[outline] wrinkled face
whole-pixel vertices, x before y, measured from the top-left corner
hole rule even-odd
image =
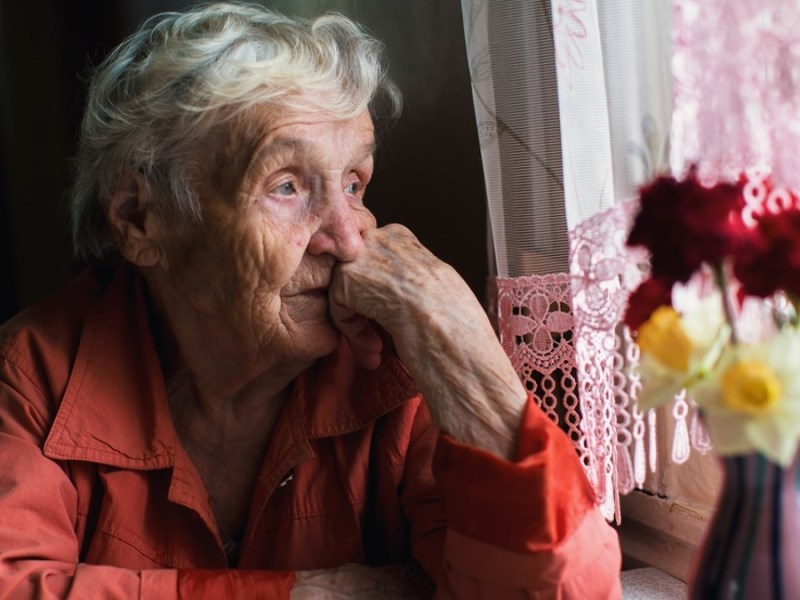
[[[175,237],[168,246],[164,263],[174,293],[201,315],[205,323],[226,329],[244,352],[276,359],[312,359],[332,352],[339,336],[329,321],[327,289],[335,262],[353,260],[363,247],[362,232],[375,226],[374,216],[363,206],[363,194],[373,172],[374,132],[368,112],[349,120],[336,120],[328,116],[288,113],[259,108],[214,139],[213,148],[201,150],[200,197],[203,214],[202,223]]]

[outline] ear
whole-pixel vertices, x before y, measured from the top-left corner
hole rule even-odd
[[[140,267],[153,266],[159,262],[161,255],[158,232],[158,219],[154,213],[149,191],[142,174],[130,170],[121,177],[110,200],[108,208],[108,220],[115,234],[120,252],[130,262]]]

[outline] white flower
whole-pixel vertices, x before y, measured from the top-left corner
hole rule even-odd
[[[700,407],[712,442],[717,452],[722,455],[734,455],[758,451],[771,460],[785,467],[792,463],[800,437],[800,332],[790,327],[761,343],[749,345],[738,344],[725,348],[716,367],[708,378],[698,384],[691,394]]]

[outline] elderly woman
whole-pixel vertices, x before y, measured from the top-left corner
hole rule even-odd
[[[5,598],[282,597],[328,583],[366,588],[382,571],[349,566],[418,563],[434,584],[437,598],[549,597],[608,598],[619,595],[619,552],[615,535],[600,517],[572,444],[538,409],[514,372],[479,304],[455,271],[432,256],[409,231],[397,224],[379,228],[362,199],[372,175],[376,121],[398,113],[399,95],[385,77],[378,43],[344,16],[328,15],[309,22],[290,19],[255,6],[220,4],[153,18],[109,56],[94,75],[83,125],[72,206],[74,245],[93,266],[53,298],[20,314],[0,330],[0,596]]]

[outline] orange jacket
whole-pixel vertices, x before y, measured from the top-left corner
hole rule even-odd
[[[600,516],[570,441],[530,402],[522,427],[518,463],[507,462],[436,432],[423,401],[399,360],[387,355],[377,372],[359,370],[345,344],[298,379],[276,424],[255,489],[238,568],[230,570],[203,483],[178,440],[168,411],[163,379],[148,324],[140,277],[123,267],[109,283],[87,271],[55,297],[16,316],[0,332],[0,598],[221,598],[285,598],[294,581],[294,570],[332,567],[349,562],[380,564],[416,560],[437,584],[437,598],[619,598],[619,556],[617,537]]]

